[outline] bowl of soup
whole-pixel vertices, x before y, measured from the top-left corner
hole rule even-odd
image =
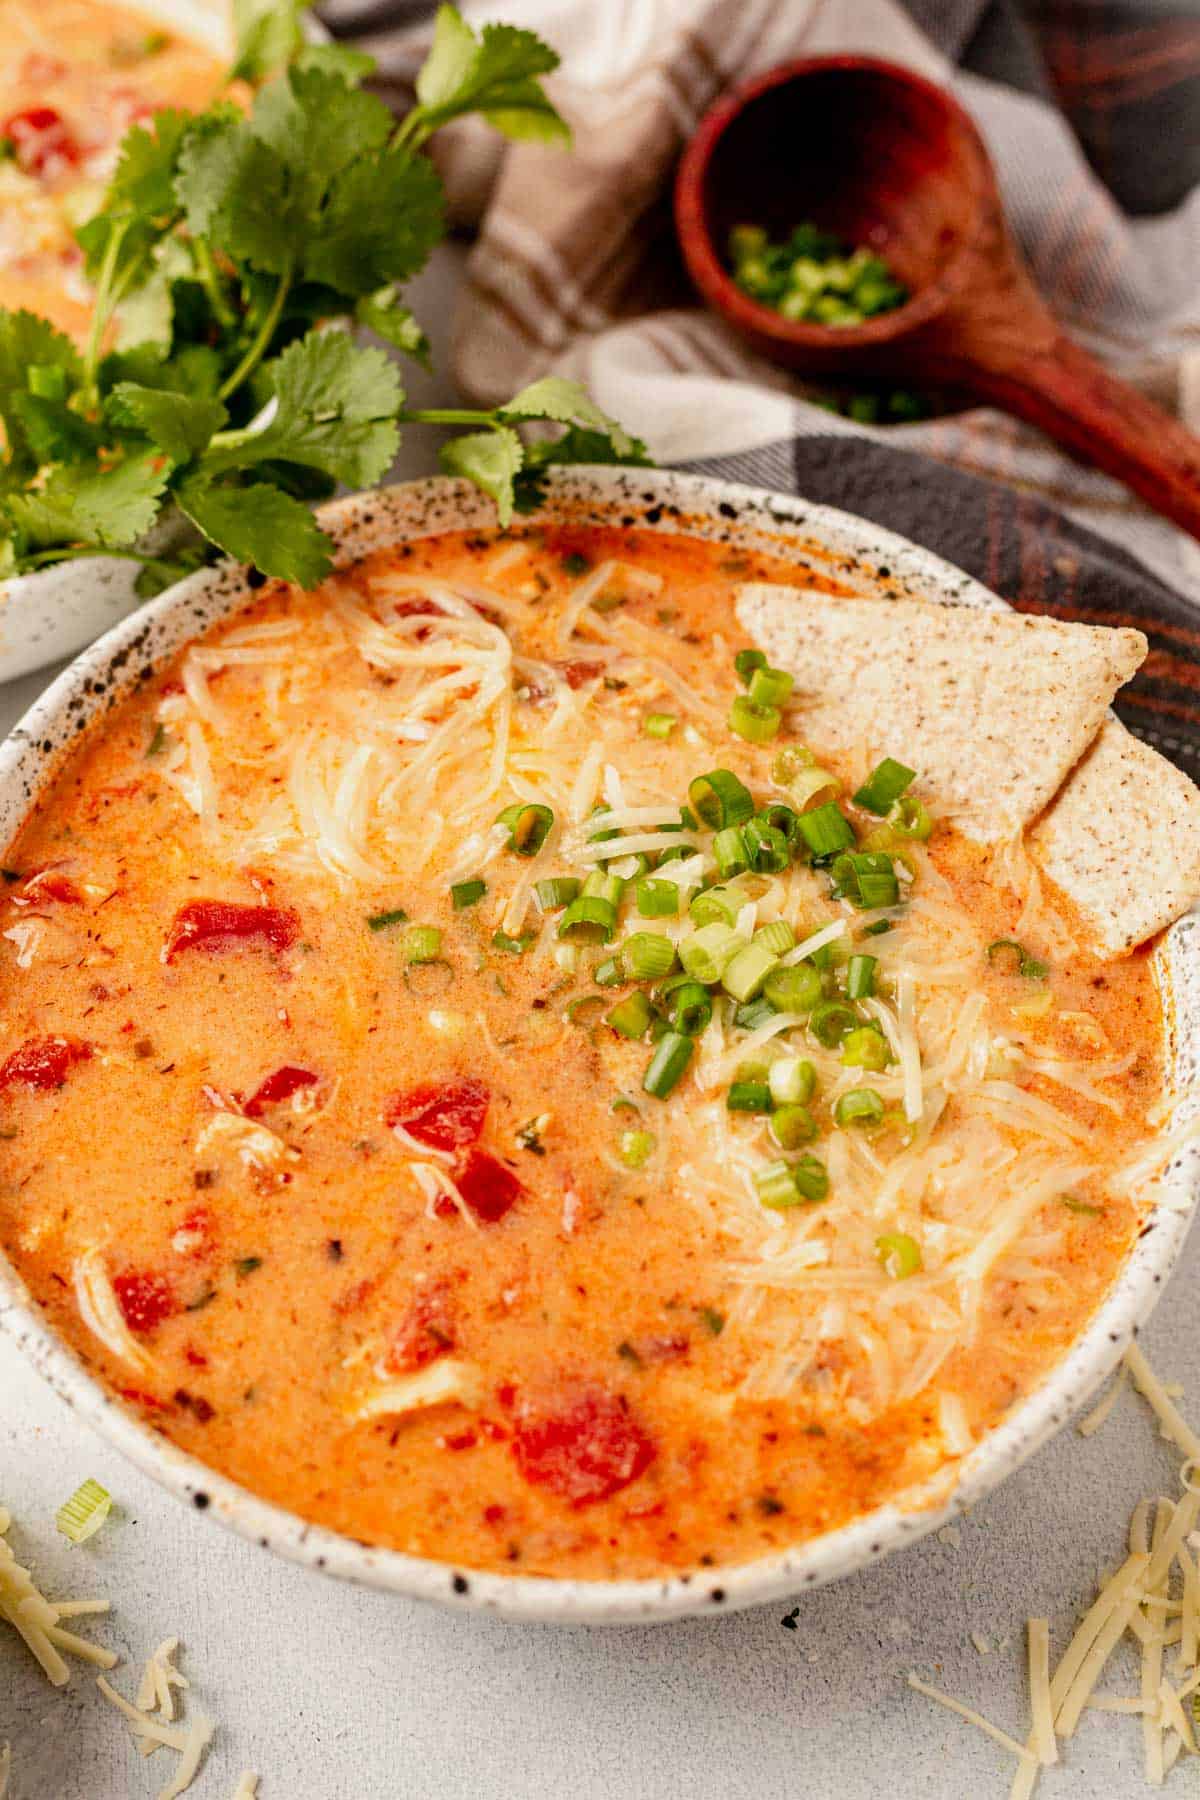
[[[326,507],[338,567],[312,594],[226,566],[196,574],[111,631],[50,688],[1,752],[0,1321],[78,1413],[177,1497],[301,1563],[423,1598],[553,1621],[650,1620],[752,1604],[846,1573],[936,1527],[1015,1469],[1110,1372],[1171,1268],[1194,1202],[1196,792],[1107,711],[1145,649],[1141,635],[1021,617],[933,556],[857,519],[756,490],[641,469],[558,472],[537,511],[499,533],[490,501],[440,478]],[[1147,836],[1174,848],[1131,885],[1119,865]]]

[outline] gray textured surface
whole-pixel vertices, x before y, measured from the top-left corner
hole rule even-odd
[[[459,1618],[319,1580],[267,1557],[166,1498],[75,1419],[0,1339],[0,1496],[32,1535],[13,1534],[50,1593],[107,1592],[117,1610],[94,1634],[123,1654],[117,1682],[132,1692],[140,1659],[165,1635],[180,1634],[199,1700],[221,1724],[196,1800],[228,1800],[241,1767],[262,1771],[262,1800],[524,1799],[562,1788],[575,1800],[729,1800],[877,1800],[881,1793],[934,1800],[1004,1800],[1012,1764],[976,1734],[907,1690],[903,1672],[912,1665],[1023,1735],[1022,1622],[1030,1612],[1049,1613],[1058,1647],[1091,1592],[1099,1569],[1119,1556],[1128,1513],[1142,1493],[1173,1490],[1175,1459],[1164,1454],[1146,1409],[1130,1395],[1095,1439],[1064,1433],[949,1536],[920,1544],[867,1573],[803,1598],[794,1632],[782,1628],[783,1607],[671,1627],[568,1632]],[[62,1695],[51,1690],[9,1632],[0,1637],[0,1737],[13,1739],[13,1800],[141,1800],[167,1779],[162,1757],[144,1765],[82,1667]],[[1142,1792],[1139,1735],[1134,1722],[1091,1714],[1042,1789],[1049,1800],[1121,1800]],[[1200,1239],[1187,1252],[1144,1340],[1153,1361],[1200,1399],[1200,1342],[1194,1330]],[[73,1552],[52,1530],[55,1507],[89,1473],[119,1496],[123,1514],[89,1548]],[[456,256],[448,251],[427,280],[422,316],[442,323]],[[46,681],[40,675],[0,692],[0,728],[6,729]],[[429,461],[427,443],[411,446],[397,473],[423,473]],[[1187,1764],[1167,1787],[1186,1792],[1195,1774]],[[970,1634],[1009,1645],[981,1656]]]

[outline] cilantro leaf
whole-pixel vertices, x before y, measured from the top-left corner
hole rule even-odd
[[[348,85],[354,86],[373,75],[378,67],[376,58],[346,45],[330,43],[305,45],[292,59],[291,68],[302,70],[317,70],[337,76]]]
[[[172,215],[178,210],[174,182],[178,158],[184,137],[191,123],[191,115],[169,108],[155,113],[148,125],[136,124],[122,137],[117,164],[104,198],[104,212],[111,215],[137,214],[156,219]]]
[[[519,513],[532,512],[542,502],[546,488],[543,472],[551,466],[579,464],[654,466],[645,445],[636,438],[629,440],[630,448],[624,453],[618,453],[611,436],[607,432],[587,430],[572,426],[556,440],[543,440],[526,446],[524,466],[515,481],[514,504]]]
[[[159,345],[143,344],[129,350],[110,353],[100,366],[100,392],[106,396],[122,381],[169,394],[183,394],[208,398],[215,397],[220,378],[220,359],[216,350],[207,345],[188,344],[171,357],[165,357]]]
[[[254,135],[270,147],[291,174],[294,194],[306,211],[312,211],[321,201],[334,175],[361,154],[382,148],[393,130],[393,116],[381,100],[348,85],[336,75],[322,71],[290,69],[286,75],[259,90],[249,125]]]
[[[237,487],[211,484],[200,475],[184,479],[175,492],[182,510],[207,538],[238,561],[251,564],[263,572],[311,588],[324,579],[332,566],[332,542],[320,529],[308,507],[266,483]]]
[[[33,365],[61,369],[66,389],[77,387],[82,375],[81,359],[72,341],[46,320],[30,312],[0,310],[0,420],[3,424],[12,463],[26,470],[41,460],[31,446],[22,422],[13,405],[14,396],[28,392],[28,372]]]
[[[42,488],[8,495],[5,506],[26,544],[35,550],[70,544],[95,545],[106,550],[130,547],[153,524],[170,472],[170,465],[157,451],[140,455],[129,455],[104,470],[93,464],[76,467],[58,466]]]
[[[16,392],[11,399],[11,408],[20,425],[26,443],[39,465],[90,458],[95,455],[103,440],[98,430],[77,412],[70,409],[63,401],[47,398],[28,392]]]
[[[235,56],[229,77],[255,81],[273,73],[285,64],[304,45],[299,16],[304,8],[304,0],[233,0],[233,16],[235,31]]]
[[[541,419],[577,426],[602,434],[610,440],[617,461],[626,460],[635,442],[617,422],[602,411],[579,383],[558,376],[547,376],[526,387],[498,410],[501,417],[507,420]]]
[[[428,339],[409,309],[400,304],[393,283],[388,285],[360,299],[355,309],[355,317],[359,323],[426,368],[430,367],[430,347]]]
[[[500,527],[506,527],[512,519],[514,496],[514,481],[523,463],[524,449],[518,434],[506,425],[463,435],[445,444],[439,454],[442,466],[449,474],[463,477],[473,482],[496,501]]]
[[[532,32],[505,25],[486,24],[478,37],[452,5],[442,5],[437,14],[432,48],[416,79],[419,118],[412,132],[419,139],[464,112],[481,112],[493,127],[509,137],[569,141],[570,131],[547,97],[537,78],[556,69],[560,58]]]
[[[227,434],[227,443],[217,445],[204,457],[203,470],[210,475],[272,461],[296,463],[322,472],[353,487],[372,485],[384,474],[398,449],[399,433],[395,418],[403,396],[397,366],[380,350],[357,347],[345,332],[315,330],[292,344],[262,370],[274,395],[275,412],[264,427]]]
[[[309,279],[323,283],[348,296],[367,296],[390,282],[405,280],[418,272],[444,234],[444,198],[440,181],[428,159],[394,147],[358,158],[335,176],[324,207],[305,250],[304,269]]]
[[[228,419],[226,408],[216,399],[166,391],[125,381],[114,386],[107,404],[108,414],[119,428],[136,430],[148,437],[177,465],[187,462],[203,450],[212,436]]]
[[[283,275],[294,263],[296,241],[304,226],[303,206],[284,162],[268,144],[254,135],[247,121],[226,118],[211,127],[189,133],[181,153],[176,186],[189,230],[235,260],[244,260],[265,271]]]

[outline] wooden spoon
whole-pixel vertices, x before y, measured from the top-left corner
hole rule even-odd
[[[949,386],[1032,422],[1080,457],[1122,481],[1160,513],[1200,539],[1200,440],[1129,384],[1113,376],[1061,330],[1037,291],[1008,229],[991,163],[971,118],[944,90],[902,67],[859,55],[802,60],[778,67],[717,103],[704,118],[682,158],[675,190],[675,218],[688,270],[705,300],[765,356],[806,374],[883,377],[911,386]],[[857,325],[838,327],[788,320],[738,289],[724,262],[731,228],[741,222],[761,225],[778,238],[810,219],[855,245],[866,244],[886,259],[912,296],[903,306]]]

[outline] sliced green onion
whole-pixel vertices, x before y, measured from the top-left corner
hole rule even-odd
[[[734,665],[736,673],[744,684],[749,684],[756,672],[767,667],[767,657],[761,650],[745,648],[735,654]]]
[[[624,895],[626,884],[622,877],[597,869],[588,875],[584,882],[581,892],[582,897],[603,899],[615,909],[619,906]]]
[[[674,1089],[685,1073],[694,1050],[695,1041],[691,1036],[668,1030],[659,1041],[643,1077],[643,1090],[654,1097],[665,1099]]]
[[[910,846],[912,840],[896,830],[890,822],[885,821],[871,829],[861,840],[860,849],[865,852],[885,852],[893,862],[902,865],[915,878],[919,866]]]
[[[761,991],[767,977],[777,964],[777,956],[765,946],[753,942],[738,950],[728,961],[720,977],[723,988],[736,1000],[743,1003],[754,1000]]]
[[[56,1527],[74,1546],[84,1543],[100,1529],[111,1512],[112,1496],[94,1479],[88,1478],[58,1510],[56,1516]]]
[[[863,935],[872,937],[886,934],[892,930],[892,921],[881,919],[863,927]]]
[[[851,956],[847,965],[846,982],[846,992],[848,999],[855,1001],[871,997],[874,993],[878,959],[871,955],[860,953]]]
[[[780,1159],[757,1171],[754,1176],[754,1184],[761,1204],[774,1210],[785,1210],[802,1203],[793,1178],[792,1167],[787,1161]]]
[[[734,1081],[727,1093],[727,1110],[757,1114],[770,1113],[772,1109],[772,1101],[770,1091],[766,1082],[752,1081]]]
[[[742,903],[736,895],[718,885],[695,893],[689,904],[689,915],[697,926],[718,922],[732,926],[736,921]]]
[[[923,802],[915,796],[902,795],[888,812],[886,821],[898,835],[904,838],[922,841],[928,840],[932,832],[933,820]]]
[[[780,750],[773,759],[771,770],[771,779],[780,786],[787,786],[804,770],[813,766],[816,760],[814,753],[806,745],[796,744]]]
[[[690,936],[682,939],[678,947],[679,958],[686,972],[699,982],[709,985],[719,982],[729,961],[746,943],[746,939],[724,924],[714,922],[702,927]]]
[[[656,1149],[656,1139],[653,1133],[642,1130],[629,1130],[622,1133],[618,1142],[618,1154],[623,1164],[632,1169],[641,1169]]]
[[[707,989],[698,982],[686,979],[671,991],[668,1001],[668,1014],[672,1028],[677,1032],[691,1036],[696,1036],[706,1029],[712,1018],[712,999]]]
[[[809,1013],[822,998],[823,989],[819,972],[810,963],[802,962],[788,967],[777,967],[768,974],[764,986],[765,997],[776,1010],[789,1013]]]
[[[487,883],[480,877],[459,883],[452,884],[450,890],[454,910],[469,909],[487,894]]]
[[[855,842],[853,828],[838,807],[830,802],[801,815],[799,821],[800,833],[814,857],[835,855]]]
[[[519,802],[504,809],[497,817],[495,822],[505,827],[509,834],[508,848],[522,857],[531,858],[543,847],[554,822],[554,812],[544,804]]]
[[[1049,972],[1049,965],[1031,956],[1020,943],[1014,940],[996,940],[987,947],[986,953],[989,963],[994,963],[1001,954],[1011,953],[1015,961],[1016,970],[1022,977],[1032,980],[1044,980]]]
[[[769,742],[777,736],[782,723],[782,716],[778,706],[757,704],[747,693],[734,698],[728,718],[728,728],[745,741],[759,744]]]
[[[369,916],[366,921],[369,928],[372,932],[377,932],[387,929],[396,924],[406,922],[409,916],[406,910],[402,908],[398,908]]]
[[[783,802],[769,802],[759,809],[756,818],[781,833],[790,845],[798,835],[799,827],[798,815],[792,807]]]
[[[557,929],[557,937],[578,942],[605,943],[611,941],[617,921],[617,909],[613,903],[597,895],[582,895],[572,901],[563,914]]]
[[[778,1107],[772,1114],[770,1125],[771,1133],[780,1147],[785,1150],[793,1150],[813,1141],[818,1134],[817,1124],[807,1106],[797,1103]]]
[[[898,879],[890,856],[878,851],[839,854],[831,869],[836,891],[863,909],[897,905],[899,900]]]
[[[802,811],[811,802],[824,794],[831,800],[841,789],[841,781],[825,768],[815,766],[800,771],[788,785],[794,802]]]
[[[834,1108],[835,1123],[840,1127],[845,1128],[855,1124],[874,1125],[882,1121],[886,1109],[881,1096],[872,1088],[860,1088],[850,1090],[839,1097]]]
[[[621,946],[619,954],[625,970],[631,979],[653,981],[663,978],[673,967],[676,960],[675,947],[669,938],[658,933],[636,932],[626,939]]]
[[[565,1015],[571,1024],[579,1026],[589,1025],[596,1021],[585,1016],[597,1013],[604,1004],[602,996],[586,993],[571,1000],[564,1009]]]
[[[667,917],[677,915],[679,910],[679,886],[670,880],[643,878],[637,881],[635,888],[636,909],[641,917]]]
[[[722,878],[729,879],[750,868],[750,853],[746,833],[750,828],[731,827],[720,829],[713,838],[712,851]]]
[[[666,713],[650,713],[645,716],[642,727],[644,735],[656,739],[664,740],[670,737],[678,722],[677,716]]]
[[[852,1007],[840,1001],[832,1000],[822,1002],[814,1007],[809,1018],[809,1027],[819,1042],[827,1049],[836,1048],[844,1040],[857,1035],[858,1016]]]
[[[841,1060],[845,1067],[860,1067],[876,1072],[884,1070],[890,1060],[890,1049],[885,1036],[871,1025],[850,1030],[844,1037]]]
[[[769,950],[776,956],[781,956],[794,947],[795,943],[794,932],[786,920],[776,919],[761,926],[754,932],[752,942]]]
[[[779,1107],[806,1104],[812,1098],[816,1085],[816,1075],[812,1062],[798,1056],[782,1056],[771,1062],[768,1071],[768,1081],[773,1099]]]
[[[802,1202],[815,1203],[824,1200],[828,1194],[829,1184],[828,1172],[824,1164],[814,1156],[804,1155],[793,1166],[793,1180]]]
[[[1060,1203],[1068,1210],[1080,1216],[1097,1217],[1102,1215],[1103,1209],[1080,1199],[1068,1193],[1058,1195]]]
[[[628,994],[606,1016],[606,1023],[622,1036],[634,1040],[642,1038],[654,1017],[654,1010],[645,993],[639,989]]]
[[[624,968],[618,956],[614,955],[606,958],[594,968],[593,978],[597,985],[606,987],[623,985],[626,979]]]
[[[697,819],[710,829],[715,830],[742,823],[753,816],[754,806],[750,793],[741,781],[728,770],[718,769],[693,779],[689,786],[689,801]]]
[[[402,953],[408,964],[422,964],[437,960],[441,956],[442,932],[437,926],[413,925],[405,932],[402,941]]]
[[[783,832],[757,818],[747,823],[742,832],[750,865],[755,871],[763,873],[779,873],[788,868],[791,859],[789,842]]]
[[[579,879],[574,877],[551,877],[541,879],[535,883],[535,892],[539,905],[545,910],[551,910],[566,906],[578,896],[581,886]]]
[[[890,758],[885,758],[875,768],[867,780],[852,796],[855,804],[878,815],[885,815],[915,778],[916,771]]]
[[[748,700],[755,705],[768,708],[781,708],[790,699],[794,686],[794,679],[790,674],[769,666],[756,668],[752,673],[748,688]]]
[[[514,955],[523,955],[536,940],[537,935],[536,931],[530,930],[515,936],[498,929],[493,933],[491,941],[493,948]],[[429,958],[412,959],[409,960],[429,960]]]
[[[876,1253],[885,1272],[891,1279],[903,1279],[918,1273],[923,1266],[921,1249],[916,1240],[905,1232],[880,1235],[875,1242]]]

